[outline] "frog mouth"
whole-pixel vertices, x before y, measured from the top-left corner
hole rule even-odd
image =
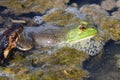
[[[74,41],[74,40],[70,42],[70,44],[74,44],[84,40],[86,40],[94,37],[96,35],[93,35],[88,37],[78,40]]]

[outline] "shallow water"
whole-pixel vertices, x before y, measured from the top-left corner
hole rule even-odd
[[[82,5],[87,4],[101,4],[99,3],[103,0],[70,0],[70,3],[68,4],[76,3],[80,6],[79,7]]]
[[[90,77],[87,79],[84,80],[120,80],[120,75],[119,77],[120,71],[120,67],[119,69],[116,65],[116,60],[118,59],[114,56],[117,54],[118,56],[120,53],[120,44],[115,44],[115,42],[111,40],[109,41],[108,41],[104,48],[104,51],[102,55],[94,56],[96,57],[91,57],[89,60],[85,61],[84,66],[84,68],[88,70],[90,73]]]
[[[105,46],[104,45],[103,53],[102,55],[98,55],[93,57],[91,57],[87,60],[84,63],[83,68],[89,71],[90,73],[90,77],[83,80],[120,80],[120,75],[119,77],[120,71],[120,67],[119,69],[116,65],[117,57],[116,59],[115,55],[119,55],[120,53],[120,44],[115,44],[115,42],[111,40],[110,41],[109,40]],[[10,17],[14,18],[19,17],[24,17],[33,18],[33,16],[39,16],[37,15],[41,16],[42,14],[32,12],[23,14],[16,16],[15,15],[10,13],[11,14],[2,14],[1,12],[5,9],[7,8],[5,7],[0,6],[0,15],[4,17]],[[80,6],[79,7],[85,4],[91,4],[95,3],[98,4],[103,0],[70,0],[70,3],[67,5],[70,5],[75,2],[76,3]],[[108,12],[110,13],[114,11],[113,9],[112,11]]]

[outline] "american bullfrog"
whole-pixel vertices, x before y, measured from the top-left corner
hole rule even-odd
[[[94,38],[98,33],[97,29],[93,26],[89,26],[88,22],[84,21],[80,21],[80,24],[78,25],[62,27],[58,26],[55,26],[51,24],[47,24],[47,23],[42,25],[38,27],[25,27],[21,36],[17,42],[17,48],[21,50],[26,51],[34,48],[35,51],[36,49],[38,53],[45,53],[50,54],[63,47],[64,47],[68,46],[66,47],[74,48],[78,50],[81,50],[85,52],[90,55],[95,55],[99,53],[103,46],[103,43],[94,39]]]

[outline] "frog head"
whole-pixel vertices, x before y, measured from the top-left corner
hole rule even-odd
[[[95,28],[91,27],[88,27],[88,22],[84,21],[81,21],[77,28],[70,30],[67,34],[66,42],[69,43],[73,43],[71,44],[79,42],[82,40],[88,39],[94,37],[98,32]]]

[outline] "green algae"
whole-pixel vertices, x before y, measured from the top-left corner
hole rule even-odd
[[[86,53],[69,48],[65,47],[61,49],[60,49],[52,55],[43,54],[39,54],[35,53],[27,56],[21,59],[22,58],[18,58],[21,56],[16,56],[16,58],[12,59],[10,62],[10,63],[15,65],[11,66],[5,67],[2,71],[7,74],[14,74],[15,76],[14,75],[13,79],[18,80],[40,80],[38,79],[45,80],[82,80],[83,77],[88,77],[88,73],[87,71],[82,69],[82,65],[83,61],[87,59],[89,57]],[[19,55],[18,51],[16,55]]]
[[[0,6],[4,6],[10,9],[10,12],[12,9],[13,12],[17,14],[24,13],[34,12],[45,13],[45,11],[51,8],[56,7],[61,8],[65,8],[66,7],[66,3],[70,2],[68,1],[70,0],[56,0],[58,1],[50,0],[28,0],[30,1],[26,0],[21,0],[23,1],[19,0],[14,0],[10,1],[12,0],[8,0],[6,1],[2,1],[0,2]]]
[[[120,68],[120,54],[118,53],[117,52],[114,56],[114,57],[116,61],[116,63],[115,64],[117,68]]]
[[[101,20],[102,21],[100,25],[100,27],[102,30],[106,30],[110,35],[110,36],[112,39],[118,41],[116,40],[120,40],[120,22],[119,24],[120,20],[114,18],[108,17],[106,17]]]
[[[64,26],[69,25],[73,23],[74,24],[79,23],[80,19],[76,17],[75,16],[74,14],[63,11],[65,10],[59,9],[61,10],[57,10],[55,11],[50,13],[43,16],[43,20],[46,22],[51,22],[60,26]]]
[[[11,80],[9,78],[0,76],[0,80]]]

